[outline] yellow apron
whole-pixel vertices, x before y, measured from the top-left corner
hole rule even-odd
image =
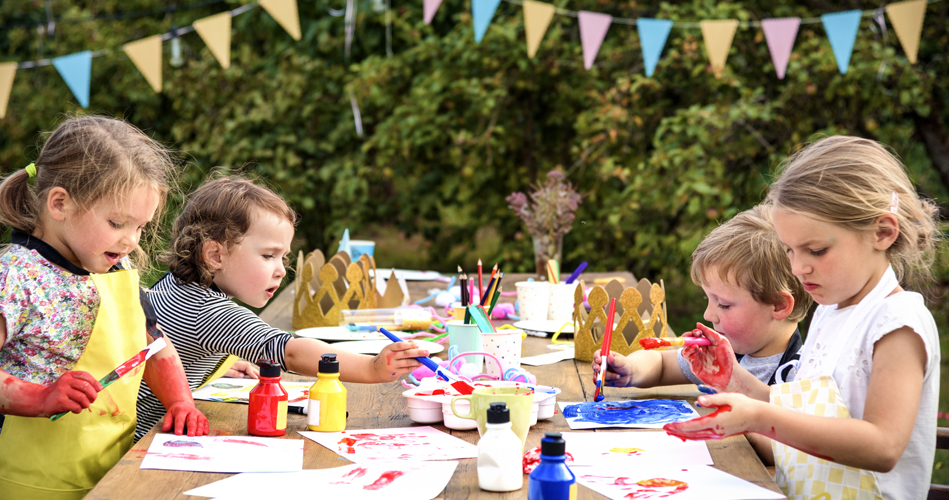
[[[874,472],[843,465],[813,456],[772,439],[772,446],[775,462],[775,481],[789,499],[812,500],[883,500],[879,489]],[[771,386],[770,403],[810,415],[840,418],[850,418],[850,413],[839,393],[837,385],[832,377],[822,376],[808,379]]]
[[[54,422],[47,418],[36,418],[7,416],[0,434],[0,500],[27,499],[55,500],[80,499],[112,468],[131,447],[136,423],[136,399],[144,368],[144,363],[102,391],[90,408],[78,414],[68,414]],[[86,347],[73,370],[87,371],[98,380],[146,347],[145,320],[139,297],[139,278],[136,270],[121,270],[112,273],[90,275],[100,297],[100,303],[92,332]]]

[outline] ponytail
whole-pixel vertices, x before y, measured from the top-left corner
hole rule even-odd
[[[28,182],[30,177],[27,171],[23,169],[19,169],[5,178],[0,185],[0,224],[6,225],[27,233],[32,233],[36,228],[39,211],[38,201],[36,195],[30,187]]]

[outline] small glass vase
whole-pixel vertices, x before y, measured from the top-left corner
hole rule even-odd
[[[552,259],[557,261],[558,263],[562,263],[562,251],[563,235],[554,236],[549,234],[543,235],[533,235],[536,270],[539,276],[547,276],[547,262]]]

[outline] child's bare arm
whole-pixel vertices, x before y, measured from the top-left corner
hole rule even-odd
[[[888,472],[895,466],[907,445],[913,430],[922,387],[926,354],[922,338],[905,326],[886,335],[874,345],[873,366],[869,381],[863,419],[845,419],[808,415],[751,399],[739,394],[721,394],[699,397],[699,404],[722,409],[721,413],[711,418],[668,425],[669,429],[682,437],[694,439],[713,439],[746,432],[756,432],[813,455],[846,465],[879,472]],[[723,405],[729,405],[732,409],[724,410]]]
[[[180,435],[184,432],[186,425],[188,436],[198,436],[207,435],[209,431],[209,424],[207,419],[195,406],[180,358],[169,337],[165,336],[167,346],[156,353],[146,362],[143,377],[151,390],[167,410],[163,421],[162,432],[167,432],[173,430],[175,434]]]
[[[336,353],[340,368],[340,379],[347,382],[368,383],[390,382],[422,365],[414,358],[428,356],[428,351],[418,349],[413,342],[400,342],[387,345],[377,356],[370,356],[332,347],[324,342],[314,339],[294,338],[287,343],[285,349],[286,364],[289,369],[300,374],[311,376],[317,376],[320,356],[327,353]]]
[[[607,359],[607,370],[604,376],[604,383],[611,386],[625,387],[630,386],[643,388],[664,385],[688,384],[692,383],[681,370],[678,364],[675,351],[662,351],[640,350],[632,353],[627,357],[611,351]],[[593,361],[594,381],[598,378],[602,358],[599,351],[595,351]]]

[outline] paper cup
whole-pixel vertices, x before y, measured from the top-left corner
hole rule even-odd
[[[572,321],[575,304],[575,294],[578,283],[566,284],[560,284],[550,285],[550,293],[548,314],[546,319],[555,321],[560,324]]]
[[[500,368],[490,357],[486,362],[486,369],[487,374],[502,379],[504,373],[507,369],[520,366],[522,335],[523,331],[512,329],[504,329],[496,332],[483,332],[481,337],[484,347],[484,351],[497,357],[501,364]]]
[[[374,253],[375,242],[367,240],[350,240],[349,244],[350,248],[349,252],[351,256],[352,261],[356,261],[364,254],[365,254],[371,257]]]
[[[450,345],[458,347],[459,353],[483,351],[482,334],[478,326],[473,323],[465,325],[463,320],[453,320],[446,323]],[[482,373],[484,358],[482,355],[463,356],[466,363],[471,363],[477,366],[478,373]]]
[[[515,284],[518,298],[519,314],[520,319],[525,321],[534,320],[547,320],[550,301],[550,295],[551,285],[546,282],[519,282]]]

